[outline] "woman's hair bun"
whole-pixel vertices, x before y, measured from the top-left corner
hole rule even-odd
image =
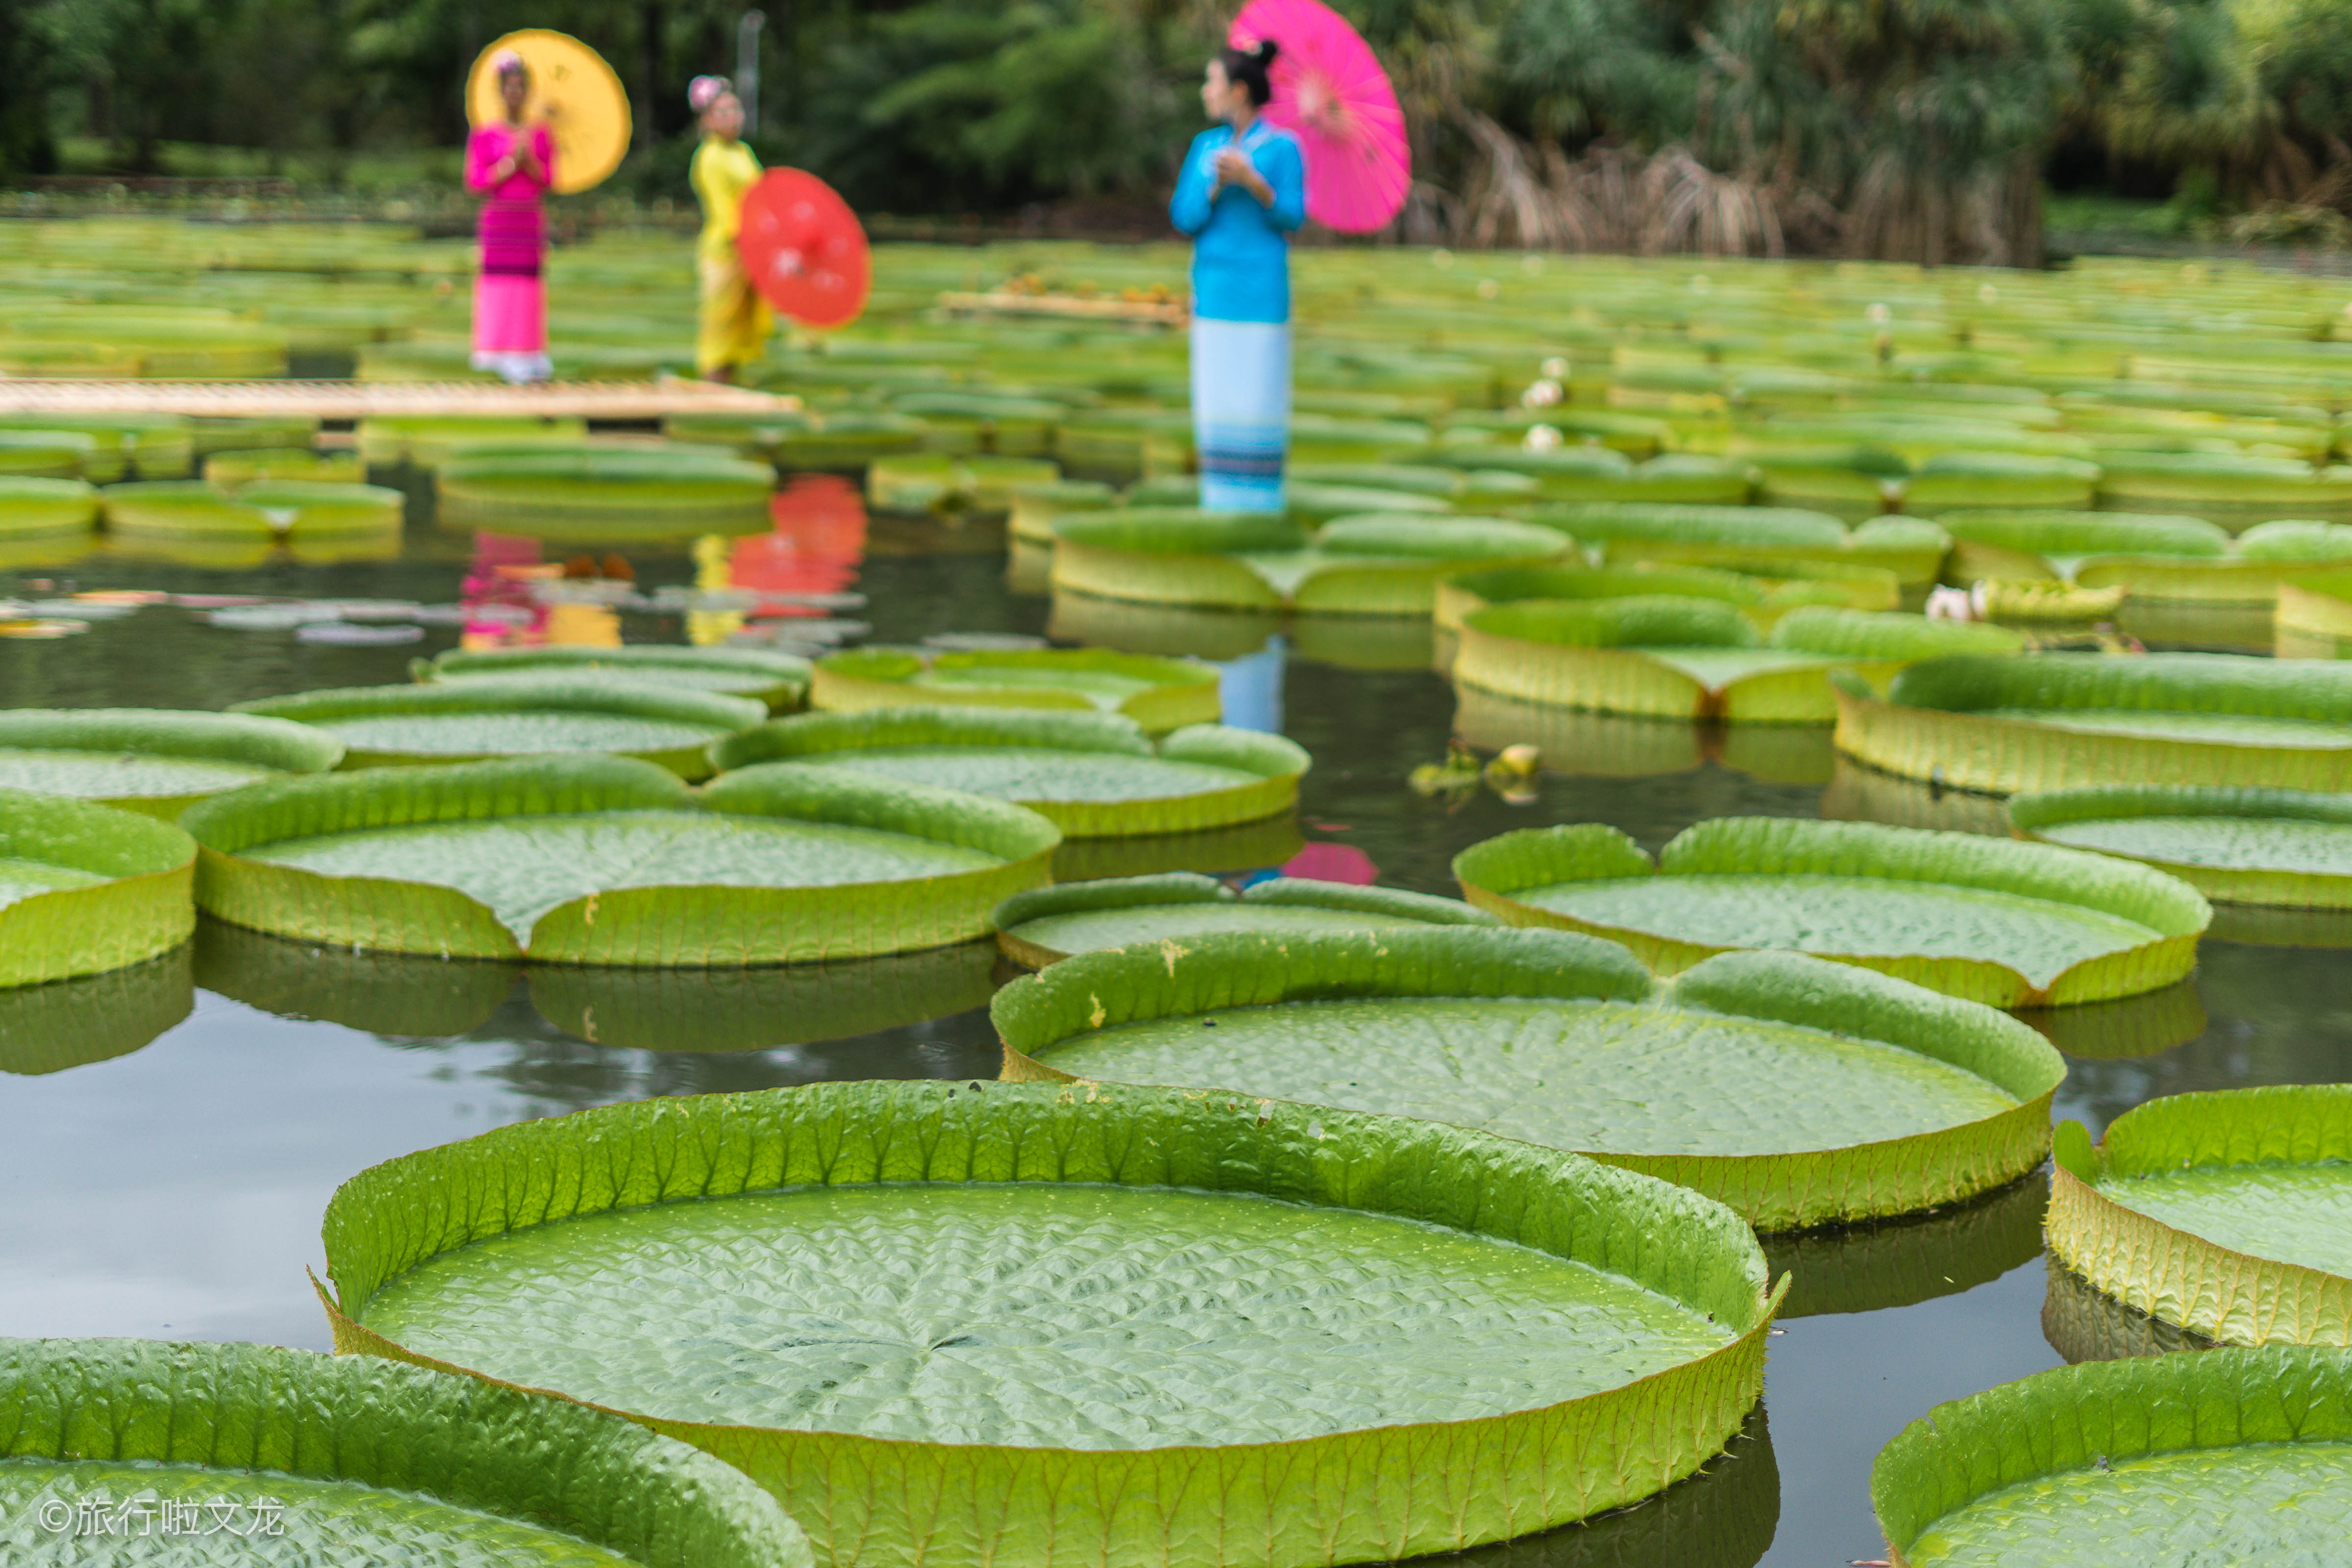
[[[1271,64],[1279,52],[1276,41],[1269,37],[1257,40],[1252,51],[1262,63]]]
[[[695,78],[689,84],[688,95],[690,109],[697,114],[704,113],[719,98],[731,90],[731,85],[728,79],[722,77],[705,75]]]

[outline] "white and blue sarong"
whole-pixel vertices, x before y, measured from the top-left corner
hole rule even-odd
[[[1284,471],[1290,416],[1290,323],[1194,319],[1191,327],[1191,369],[1201,507],[1214,511],[1282,512],[1286,507]]]

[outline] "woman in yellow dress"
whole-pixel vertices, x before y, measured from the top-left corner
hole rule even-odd
[[[772,324],[772,310],[751,284],[740,261],[735,245],[743,197],[763,172],[756,155],[740,140],[743,111],[726,78],[698,77],[689,85],[689,103],[699,118],[702,138],[690,166],[690,182],[705,217],[697,249],[700,299],[697,352],[698,371],[708,380],[732,382],[741,366],[761,356]]]

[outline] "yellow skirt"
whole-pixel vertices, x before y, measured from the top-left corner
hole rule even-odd
[[[773,323],[771,308],[751,284],[737,256],[730,252],[721,256],[703,256],[698,261],[700,294],[697,356],[698,371],[706,375],[720,368],[742,365],[761,357]]]

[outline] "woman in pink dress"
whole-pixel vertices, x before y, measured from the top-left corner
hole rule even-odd
[[[543,198],[552,181],[553,142],[545,125],[525,125],[522,110],[530,94],[530,71],[519,53],[502,49],[492,62],[505,108],[505,120],[475,129],[468,141],[466,173],[468,189],[485,194],[478,225],[480,264],[475,296],[472,366],[496,372],[511,383],[547,380],[552,371],[546,350],[545,299],[541,272],[545,243]]]

